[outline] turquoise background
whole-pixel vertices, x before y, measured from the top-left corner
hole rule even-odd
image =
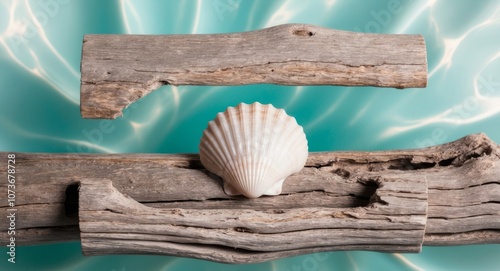
[[[214,0],[154,1],[52,0],[30,1],[0,0],[0,151],[26,152],[171,153],[197,152],[199,140],[207,124],[218,112],[242,102],[270,103],[284,109],[304,127],[311,151],[409,149],[444,143],[472,133],[482,132],[500,144],[500,5],[498,0],[469,1],[415,0],[349,1],[345,0],[303,1],[296,0],[278,1]],[[283,23],[306,23],[344,30],[386,33],[422,33],[427,43],[429,77],[428,88],[401,90],[365,87],[301,87],[258,85],[222,87],[165,86],[125,109],[124,116],[112,122],[112,131],[100,129],[103,120],[85,120],[80,117],[79,107],[80,61],[83,34],[91,33],[181,34],[235,32],[259,29]],[[389,254],[359,251],[312,254],[253,265],[226,265],[191,259],[157,256],[118,256],[82,257],[79,242],[48,245],[18,247],[16,265],[7,263],[6,247],[0,248],[0,270],[100,270],[119,271],[142,270],[493,270],[500,270],[500,245],[440,247],[424,247],[422,254]]]

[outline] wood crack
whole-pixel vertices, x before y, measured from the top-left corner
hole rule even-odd
[[[202,67],[204,66],[197,67],[194,69],[188,69],[181,71],[169,70],[139,69],[133,68],[132,71],[141,73],[154,74],[177,74],[196,73],[201,74],[205,73],[210,74],[222,72],[231,72],[245,69],[250,68],[267,68],[272,67],[276,65],[280,67],[284,65],[292,63],[292,64],[297,63],[304,65],[308,65],[314,66],[318,64],[324,64],[326,68],[329,65],[338,65],[351,68],[373,68],[386,66],[417,65],[421,65],[412,63],[408,64],[402,63],[383,63],[370,65],[364,64],[355,65],[338,61],[318,61],[296,60],[286,60],[284,61],[269,62],[264,63],[254,64],[249,64],[242,66],[234,66],[220,67],[214,70],[211,70],[212,66]],[[94,84],[98,84],[100,82],[93,82]]]

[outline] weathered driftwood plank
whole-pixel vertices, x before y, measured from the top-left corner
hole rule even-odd
[[[379,187],[372,197],[372,202],[364,207],[350,208],[310,207],[285,209],[278,205],[268,209],[260,210],[237,208],[240,201],[253,201],[243,198],[238,201],[226,202],[234,208],[200,209],[174,208],[152,208],[141,204],[117,191],[108,179],[82,179],[79,191],[79,224],[81,232],[82,250],[85,255],[115,254],[118,246],[120,253],[132,254],[137,253],[179,255],[195,253],[198,258],[221,262],[236,263],[260,262],[275,259],[275,252],[282,252],[282,256],[292,256],[304,249],[328,247],[332,250],[356,249],[361,250],[372,249],[396,252],[419,252],[422,246],[426,222],[427,200],[427,185],[425,179],[419,181],[399,179],[387,179],[379,178],[375,181]],[[190,245],[189,249],[170,249],[164,242]],[[214,256],[221,249],[232,252],[230,257],[224,253]],[[202,246],[203,250],[197,250],[195,246]]]
[[[283,194],[277,197],[266,197],[244,202],[239,198],[231,198],[222,191],[219,180],[205,171],[201,165],[197,155],[127,154],[48,154],[16,153],[17,180],[16,184],[17,222],[17,244],[33,244],[50,241],[54,242],[79,240],[76,194],[78,182],[85,178],[104,178],[112,180],[114,187],[120,192],[149,207],[162,208],[207,209],[240,209],[269,210],[279,206],[284,209],[320,207],[331,208],[354,208],[367,206],[376,189],[373,181],[377,176],[386,179],[396,178],[420,181],[426,178],[428,185],[428,216],[423,245],[444,245],[500,243],[500,182],[500,152],[498,146],[481,133],[465,137],[457,141],[425,149],[375,152],[341,152],[311,153],[305,168],[299,173],[289,177],[285,182]],[[0,244],[5,245],[8,239],[5,231],[0,231]],[[0,194],[7,195],[6,182],[0,182]],[[325,247],[316,249],[303,249],[299,253],[330,250]],[[5,214],[7,207],[7,201],[0,201],[0,208]],[[4,216],[0,221],[0,228],[8,229],[6,220]],[[6,167],[1,167],[0,178],[6,180]],[[175,248],[182,250],[190,245],[175,244]],[[0,157],[7,157],[7,153],[0,153]]]
[[[203,35],[85,35],[83,42],[81,73],[81,113],[84,118],[115,118],[122,115],[121,111],[130,104],[163,85],[233,85],[267,83],[287,85],[326,85],[373,86],[403,88],[414,87],[425,87],[427,82],[427,66],[425,42],[421,35],[395,35],[358,33],[328,29],[311,25],[295,24],[288,24],[250,32]]]

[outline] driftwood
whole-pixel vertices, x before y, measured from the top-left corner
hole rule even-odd
[[[359,33],[334,30],[310,25],[296,24],[288,24],[251,32],[203,35],[85,35],[83,42],[81,73],[81,113],[84,118],[115,118],[122,115],[122,110],[135,101],[163,85],[233,85],[267,83],[287,85],[326,85],[373,86],[403,88],[414,87],[425,87],[427,83],[427,66],[425,42],[421,35],[394,35]]]
[[[151,215],[144,220],[140,213],[136,218],[151,226],[155,219],[174,223],[157,228],[144,228],[144,232],[123,234],[119,228],[112,228],[109,233],[100,232],[93,223],[109,223],[106,216],[98,217],[92,216],[92,210],[102,208],[97,202],[80,206],[83,244],[92,244],[84,249],[88,254],[101,253],[148,252],[167,253],[231,262],[254,262],[304,253],[340,249],[361,249],[387,251],[417,251],[422,240],[419,236],[425,222],[423,245],[446,245],[500,243],[500,149],[482,133],[465,137],[457,141],[425,149],[375,152],[341,152],[311,153],[304,170],[286,179],[282,195],[251,200],[227,196],[221,188],[220,180],[203,169],[197,155],[130,154],[16,154],[16,201],[17,207],[16,244],[32,244],[50,241],[56,242],[80,239],[78,211],[78,186],[81,181],[81,193],[86,197],[92,197],[93,193],[84,194],[98,185],[115,193],[109,201],[129,196],[124,206],[114,205],[101,212],[116,220],[129,222],[132,228],[138,220],[127,220],[126,216],[112,211],[131,204]],[[419,203],[405,213],[386,213],[419,201],[426,197],[428,206],[426,223],[421,211],[423,205]],[[280,232],[283,217],[293,222],[285,226],[302,225],[288,233]],[[261,236],[267,230],[266,246],[257,247],[260,239],[251,243],[251,236]],[[246,223],[224,219],[224,214],[243,212],[239,217]],[[258,224],[257,217],[274,218],[277,226]],[[293,234],[296,230],[305,231],[308,226],[313,240],[301,239],[300,234]],[[375,231],[374,217],[380,217],[387,228]],[[135,246],[106,248],[126,241],[133,242]],[[0,244],[5,245],[9,238],[3,230],[0,234]],[[219,211],[221,220],[202,220]],[[240,245],[231,242],[238,236],[248,239]],[[186,233],[182,233],[180,228],[187,221],[199,223],[186,226]],[[9,228],[5,216],[0,222],[0,228]],[[425,181],[428,191],[415,192]],[[0,186],[0,193],[5,195],[7,188],[4,181]],[[312,217],[309,223],[301,222],[301,215]],[[0,178],[7,180],[6,169],[1,169]],[[5,200],[0,205],[5,214],[8,208]],[[326,237],[344,240],[340,243],[333,243]],[[358,224],[359,232],[347,231]],[[206,233],[206,238],[197,238],[200,231]],[[223,236],[214,244],[212,236]],[[91,178],[112,180],[100,183]],[[362,241],[373,237],[372,244]],[[207,223],[206,231],[202,231],[203,223]],[[223,245],[235,245],[229,249]]]
[[[186,256],[221,262],[238,263],[260,262],[280,257],[297,255],[311,249],[332,250],[370,250],[396,252],[419,252],[423,243],[427,206],[427,186],[424,178],[418,181],[395,178],[385,179],[365,180],[376,182],[379,187],[372,197],[373,201],[365,207],[347,208],[316,207],[304,200],[300,203],[309,207],[284,209],[279,204],[267,209],[259,210],[240,208],[239,201],[252,201],[244,199],[228,202],[216,209],[156,208],[147,207],[117,191],[109,180],[97,179],[82,179],[79,194],[79,215],[82,246],[82,250],[85,255],[94,255],[115,253],[128,254],[138,253]]]

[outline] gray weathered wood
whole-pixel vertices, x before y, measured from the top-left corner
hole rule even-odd
[[[421,35],[395,35],[358,33],[328,29],[311,25],[295,24],[288,24],[250,32],[203,35],[85,35],[83,42],[81,73],[81,113],[84,118],[115,118],[122,115],[121,111],[130,104],[163,85],[233,85],[267,83],[287,85],[326,85],[373,86],[403,88],[414,87],[425,87],[427,83],[427,66],[425,42]]]
[[[418,181],[411,180],[378,178],[370,181],[376,182],[379,187],[372,197],[372,202],[366,206],[353,208],[310,207],[285,209],[278,205],[268,209],[260,210],[238,208],[240,201],[253,201],[246,199],[225,203],[233,208],[200,209],[174,208],[154,208],[145,206],[117,191],[108,179],[82,179],[79,191],[79,225],[81,232],[82,251],[86,255],[114,254],[118,252],[129,254],[138,253],[176,255],[192,255],[198,258],[231,263],[253,263],[276,259],[276,252],[281,252],[281,257],[292,256],[306,249],[328,247],[333,250],[357,249],[398,252],[419,252],[423,242],[427,208],[427,185],[425,179]],[[169,243],[186,244],[190,248],[170,248]],[[219,250],[232,251],[230,258],[226,253],[216,254]]]
[[[318,207],[333,208],[354,208],[366,206],[375,191],[374,183],[362,181],[379,177],[421,181],[426,178],[428,185],[428,216],[423,245],[446,245],[500,243],[500,152],[498,146],[482,134],[468,136],[454,142],[424,149],[374,152],[340,152],[310,153],[306,166],[301,172],[286,179],[282,195],[275,197],[265,197],[250,201],[229,197],[222,190],[218,179],[204,170],[197,155],[131,154],[52,154],[16,153],[17,179],[16,193],[17,213],[17,244],[33,244],[51,241],[55,242],[79,240],[77,206],[69,205],[66,215],[65,203],[75,199],[71,192],[66,200],[65,192],[69,185],[76,185],[84,178],[104,178],[112,180],[114,188],[148,207],[163,208],[209,209],[249,209],[256,210],[285,209]],[[5,245],[8,239],[6,231],[0,231],[0,245]],[[304,249],[296,253],[330,250],[328,246],[316,249]],[[6,182],[0,182],[0,194],[7,195]],[[7,180],[6,167],[1,167],[0,179]],[[0,201],[0,208],[4,214],[7,208],[7,201]],[[0,219],[0,228],[7,229],[7,222],[4,217]],[[175,248],[181,250],[191,246],[176,244]],[[0,153],[0,157],[6,158],[8,153]],[[284,254],[276,253],[277,257]]]

